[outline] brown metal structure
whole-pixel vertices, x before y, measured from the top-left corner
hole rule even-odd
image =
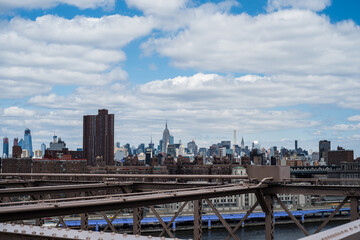
[[[81,229],[88,230],[89,213],[98,212],[106,221],[110,230],[116,233],[116,228],[112,225],[113,221],[122,209],[132,209],[133,217],[133,234],[140,234],[144,207],[149,207],[159,221],[164,230],[159,234],[174,237],[170,229],[172,223],[190,200],[194,204],[194,239],[202,239],[202,203],[206,202],[229,233],[228,239],[239,239],[235,232],[259,204],[265,215],[265,239],[274,239],[274,202],[278,203],[306,236],[311,235],[292,214],[276,194],[296,194],[346,196],[342,202],[314,233],[319,232],[335,215],[345,203],[350,202],[350,220],[353,221],[359,218],[358,202],[360,195],[360,185],[337,185],[335,181],[342,180],[322,181],[314,179],[301,179],[307,183],[300,186],[299,180],[267,177],[261,180],[250,180],[245,176],[221,175],[163,175],[157,174],[153,175],[145,174],[0,174],[5,182],[12,183],[10,188],[6,188],[8,184],[0,184],[0,197],[2,201],[0,211],[0,222],[5,222],[32,219],[38,219],[39,225],[45,217],[58,217],[59,223],[65,226],[63,215],[81,214]],[[226,196],[246,194],[251,192],[256,195],[257,201],[249,210],[241,221],[232,229],[219,212],[209,199]],[[154,205],[184,202],[170,222],[165,223]],[[54,185],[58,182],[59,186],[43,186],[46,181]],[[110,218],[104,211],[112,211],[114,215]],[[28,197],[20,201],[16,198],[24,196]],[[179,182],[197,180],[197,182],[179,183]],[[198,182],[201,178],[207,182]],[[41,183],[41,187],[36,185]]]

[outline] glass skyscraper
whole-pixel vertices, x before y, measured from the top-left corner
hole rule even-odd
[[[4,137],[3,140],[3,157],[8,158],[9,156],[9,141],[8,137]]]
[[[22,149],[25,149],[29,151],[29,156],[32,157],[34,156],[34,154],[32,150],[32,145],[31,130],[27,128],[28,129],[25,129],[23,145]]]

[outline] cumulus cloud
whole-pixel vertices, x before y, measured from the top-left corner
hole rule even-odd
[[[0,13],[6,10],[19,8],[32,9],[46,9],[54,7],[60,4],[66,4],[78,7],[78,8],[83,9],[91,8],[92,9],[100,7],[105,8],[110,8],[114,7],[115,3],[115,0],[75,0],[77,1],[69,0],[30,0],[22,1],[4,0],[0,0]]]
[[[189,2],[189,0],[170,0],[172,1],[164,0],[154,0],[150,1],[146,0],[126,0],[127,5],[130,7],[136,8],[144,12],[144,14],[149,15],[168,16],[173,14],[186,7],[187,2]]]
[[[360,28],[351,21],[345,21],[333,25],[327,16],[304,10],[297,9],[285,10],[252,16],[243,13],[236,15],[219,10],[215,12],[204,7],[193,9],[193,14],[186,18],[186,26],[173,34],[162,37],[153,37],[141,46],[146,54],[156,52],[162,56],[170,58],[173,65],[180,68],[193,69],[204,71],[210,71],[248,73],[274,74],[331,75],[355,75],[360,73],[359,63],[360,59],[360,52],[357,47],[360,36]]]
[[[121,67],[120,63],[126,60],[125,53],[120,49],[134,39],[147,34],[152,30],[153,24],[152,20],[141,17],[130,17],[118,15],[106,16],[99,18],[91,18],[80,16],[70,20],[60,17],[49,15],[45,15],[33,21],[17,17],[12,19],[8,22],[2,22],[2,27],[0,31],[0,81],[7,84],[1,84],[0,89],[4,90],[0,98],[15,98],[20,96],[24,97],[48,92],[56,85],[105,85],[117,81],[127,80],[127,74]]]
[[[267,9],[269,11],[280,10],[286,8],[309,9],[310,10],[316,11],[320,11],[331,5],[331,0],[268,0]]]
[[[350,117],[349,116],[348,121],[359,121],[360,123],[360,115],[355,115]]]
[[[23,109],[25,108],[20,108],[16,106],[12,106],[14,107],[9,107],[4,109],[3,112],[3,116],[6,117],[31,117],[35,115],[35,112],[33,110]]]

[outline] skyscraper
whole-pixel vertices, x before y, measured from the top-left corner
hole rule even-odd
[[[108,114],[108,110],[104,109],[98,110],[98,115],[87,115],[83,117],[83,147],[84,155],[87,160],[88,165],[95,166],[95,158],[100,157],[106,165],[114,165],[114,114]]]
[[[42,156],[44,156],[45,155],[46,147],[45,143],[42,143],[41,146]]]
[[[163,143],[162,149],[162,153],[163,151],[166,155],[167,151],[167,148],[170,143],[170,133],[167,126],[167,121],[166,123],[165,130],[164,129],[163,134],[162,145]]]
[[[295,140],[295,151],[297,151],[298,147],[298,142],[299,141]]]
[[[18,138],[14,138],[13,145],[14,146],[18,146],[19,145],[18,140]]]
[[[23,138],[22,140],[21,138],[18,143],[18,147],[19,145],[22,149],[23,148],[24,142]]]
[[[321,158],[324,158],[325,163],[328,164],[328,152],[330,151],[331,147],[331,142],[326,140],[323,140],[319,141],[319,157],[321,161]]]
[[[24,139],[22,148],[23,150],[25,149],[29,151],[29,157],[33,157],[34,154],[32,148],[32,143],[31,130],[27,128],[26,127],[24,134]]]
[[[3,140],[3,157],[8,158],[9,156],[9,141],[8,137],[4,137]]]
[[[244,140],[242,136],[241,145],[241,149],[244,149],[245,148],[244,144]]]

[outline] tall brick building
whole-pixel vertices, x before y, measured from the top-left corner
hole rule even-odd
[[[104,109],[100,109],[98,112],[98,115],[87,115],[83,117],[83,148],[84,156],[87,160],[87,164],[91,166],[96,165],[96,159],[100,159],[107,165],[114,165],[114,114],[108,114],[108,110]]]

